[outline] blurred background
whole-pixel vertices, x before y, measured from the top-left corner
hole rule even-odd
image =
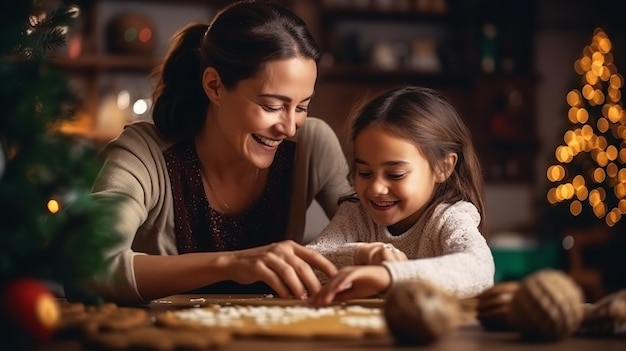
[[[619,1],[523,0],[280,0],[304,19],[323,50],[315,96],[309,114],[326,120],[344,141],[346,118],[357,101],[380,90],[408,83],[437,88],[450,97],[471,129],[484,171],[489,241],[497,264],[496,281],[518,279],[541,267],[565,268],[583,287],[591,300],[611,290],[625,287],[622,252],[625,248],[622,214],[626,213],[626,152],[624,148],[626,115],[621,108],[622,69],[626,69],[626,26],[618,9]],[[169,39],[179,27],[191,21],[209,22],[218,9],[233,1],[165,0],[95,0],[78,2],[81,9],[80,25],[69,34],[68,44],[53,60],[69,74],[82,102],[79,121],[63,126],[66,132],[79,134],[101,146],[115,136],[126,122],[150,119],[151,97],[150,72],[166,52]],[[315,236],[328,221],[316,205],[309,210],[308,238]]]

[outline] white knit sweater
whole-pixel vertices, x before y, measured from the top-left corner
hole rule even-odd
[[[480,216],[475,206],[469,202],[461,201],[454,204],[440,204],[435,210],[431,218],[420,218],[409,230],[398,236],[392,236],[386,226],[376,225],[359,202],[351,201],[344,201],[331,221],[315,240],[307,246],[320,252],[339,267],[354,265],[354,254],[359,242],[379,242],[390,243],[405,253],[409,261],[383,262],[389,271],[393,282],[416,279],[430,281],[459,298],[473,297],[494,284],[495,267],[493,257],[485,239],[478,230]]]

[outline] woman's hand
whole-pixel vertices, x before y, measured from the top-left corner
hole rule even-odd
[[[407,256],[402,251],[387,243],[377,242],[371,243],[363,243],[358,246],[355,252],[355,256],[354,260],[356,265],[378,265],[385,261],[404,261],[408,260]]]
[[[391,277],[389,272],[383,265],[370,265],[366,266],[350,266],[341,268],[334,277],[327,282],[318,293],[313,295],[309,301],[311,305],[316,307],[329,305],[334,301],[344,301],[356,298],[365,298],[386,291],[391,284]]]
[[[321,285],[313,270],[314,267],[329,277],[335,276],[337,270],[333,263],[318,252],[298,244],[289,240],[258,247],[234,252],[234,257],[227,270],[231,273],[230,279],[242,284],[248,284],[258,281],[262,281],[269,285],[281,298],[294,297],[303,299],[307,297],[307,291],[312,294],[320,291]]]

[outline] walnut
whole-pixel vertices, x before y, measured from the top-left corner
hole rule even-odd
[[[408,281],[397,283],[391,287],[386,296],[384,306],[384,315],[388,330],[398,345],[424,345],[436,342],[451,332],[457,324],[460,318],[460,304],[458,300],[434,285],[423,281]]]

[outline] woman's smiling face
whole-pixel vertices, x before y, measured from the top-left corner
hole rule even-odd
[[[307,58],[291,58],[284,60],[276,60],[267,62],[259,73],[252,78],[240,81],[234,89],[230,90],[222,89],[220,98],[216,105],[216,120],[217,126],[225,141],[243,158],[247,159],[258,168],[268,168],[271,164],[278,146],[284,139],[294,136],[297,129],[303,126],[307,116],[308,106],[312,97],[317,76],[317,66],[314,60]]]

